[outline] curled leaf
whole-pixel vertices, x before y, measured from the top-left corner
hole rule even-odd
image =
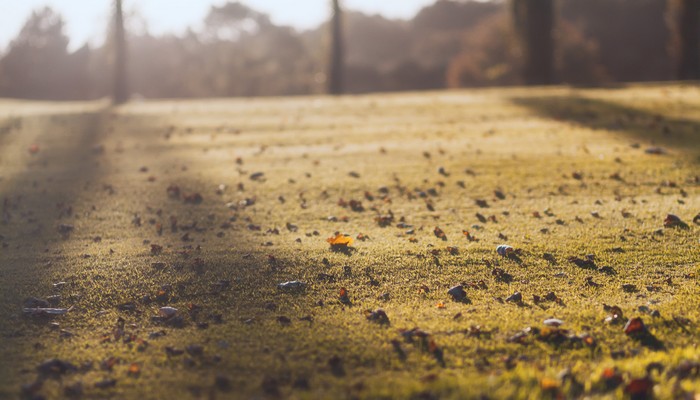
[[[447,239],[446,235],[442,229],[438,227],[436,227],[435,226],[434,231],[435,236],[444,241],[447,241]]]
[[[497,245],[496,251],[497,249],[497,253],[502,256],[507,256],[513,252],[514,252],[514,248],[508,245],[503,244],[498,246]]]
[[[522,292],[516,292],[514,293],[505,299],[506,302],[511,302],[520,304],[521,302],[522,304],[523,297],[521,293]]]
[[[160,308],[158,313],[160,317],[167,318],[171,318],[177,315],[178,311],[178,309],[171,307],[165,306],[167,307],[162,307]]]
[[[544,325],[552,327],[558,327],[562,325],[563,325],[564,321],[561,320],[556,318],[550,318],[543,321]]]
[[[667,215],[664,220],[664,227],[669,228],[677,227],[680,228],[687,229],[688,225],[684,222],[677,216],[673,214],[667,214]]]
[[[467,296],[467,295],[462,285],[458,285],[449,289],[447,293],[452,297],[454,301],[460,301],[464,300]]]
[[[638,335],[646,333],[646,327],[643,322],[641,318],[636,317],[628,320],[624,328],[625,334],[630,335]]]

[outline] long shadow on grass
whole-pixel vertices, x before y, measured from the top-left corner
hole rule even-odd
[[[8,168],[0,185],[0,199],[2,203],[2,217],[0,221],[0,347],[4,359],[0,371],[0,397],[14,397],[17,393],[4,392],[11,384],[19,387],[16,376],[18,356],[25,359],[25,347],[36,339],[28,330],[20,314],[25,297],[43,285],[51,265],[48,257],[62,235],[57,229],[57,215],[73,214],[70,208],[71,201],[82,189],[86,181],[94,179],[98,170],[94,164],[94,146],[101,133],[104,110],[94,109],[85,112],[33,115],[26,120],[12,138],[4,135],[4,145],[0,154]],[[23,157],[27,141],[40,145],[34,155]],[[63,234],[68,234],[70,223],[66,221]]]
[[[16,135],[17,144],[11,148],[9,143],[0,155],[0,157],[8,157],[10,152],[26,152],[24,145],[27,141],[38,144],[36,154],[25,159],[14,157],[13,161],[20,165],[9,165],[22,168],[4,176],[0,193],[2,201],[2,220],[0,220],[0,230],[4,251],[0,254],[4,261],[35,256],[39,247],[46,246],[59,235],[56,229],[56,216],[63,217],[74,213],[70,206],[71,202],[84,187],[86,181],[94,180],[99,169],[95,165],[95,145],[101,132],[104,110],[54,115],[39,115],[31,117],[31,123],[25,123],[23,131]],[[30,274],[30,268],[21,268],[21,275]],[[7,264],[2,267],[3,273],[7,273]],[[5,278],[3,284],[13,285]]]
[[[94,345],[100,336],[112,329],[114,313],[151,330],[168,329],[169,337],[185,336],[204,340],[207,325],[235,324],[240,316],[250,316],[249,306],[270,301],[268,269],[279,266],[256,263],[247,256],[248,251],[260,248],[259,236],[227,228],[226,235],[234,240],[239,251],[199,252],[194,240],[215,241],[208,215],[228,208],[216,206],[217,200],[204,191],[218,183],[161,174],[156,183],[141,182],[130,187],[122,181],[121,186],[105,188],[110,179],[132,175],[120,173],[119,166],[126,165],[134,171],[143,163],[156,163],[147,154],[150,150],[168,151],[159,147],[164,125],[160,116],[111,113],[109,109],[82,113],[34,116],[27,118],[21,131],[7,139],[8,146],[0,150],[0,157],[15,154],[0,186],[0,209],[6,217],[0,224],[0,355],[0,398],[16,398],[21,384],[31,383],[37,377],[35,368],[41,359],[57,357],[77,365],[83,361],[98,362],[112,352],[130,353],[128,346],[110,338],[106,344]],[[57,307],[77,307],[66,316],[55,319],[69,335],[57,341],[58,330],[50,331],[46,320],[21,316],[26,297],[47,298],[52,295],[62,295]],[[175,331],[151,322],[152,311],[162,305],[177,306],[184,312],[186,302],[206,303],[199,318],[187,317],[187,327]],[[118,248],[119,243],[134,237],[152,239],[165,246],[164,255],[149,255],[145,242],[142,248]],[[120,134],[130,144],[127,149],[102,148],[106,138]],[[149,219],[159,220],[161,216],[148,213],[149,205],[155,210],[163,210],[164,235],[157,234]],[[177,199],[169,198],[165,189],[173,177],[185,192]],[[202,204],[189,204],[181,198],[198,189],[206,196]],[[26,154],[28,143],[39,143],[39,150],[32,156]],[[167,217],[177,215],[177,229],[168,229]],[[145,355],[158,356],[162,341],[153,340],[156,347]],[[143,224],[130,221],[134,212],[144,215]],[[114,256],[101,251],[114,244],[117,250]],[[154,296],[153,304],[144,300],[143,293]],[[62,290],[51,285],[65,279]],[[236,342],[243,340],[244,334],[232,334]],[[278,343],[276,334],[267,342],[272,346]],[[181,159],[171,161],[186,164],[189,152]],[[95,379],[81,374],[88,386]],[[102,311],[111,314],[104,318],[93,317]],[[296,334],[286,338],[297,346]],[[48,385],[43,391],[56,390],[56,385]],[[162,302],[158,287],[165,286]],[[295,329],[303,329],[304,325],[295,321]],[[163,264],[162,271],[150,264]],[[131,390],[140,391],[134,381]],[[130,383],[120,381],[120,388]]]
[[[70,278],[80,274],[85,264],[101,262],[87,255],[83,256],[75,248],[97,240],[93,229],[88,227],[94,219],[91,215],[94,211],[121,206],[103,203],[106,190],[102,185],[107,170],[104,165],[107,161],[102,143],[112,133],[110,119],[116,118],[111,109],[95,106],[83,112],[34,115],[23,118],[22,127],[10,137],[4,137],[6,145],[0,151],[8,168],[4,172],[4,180],[0,184],[0,306],[0,354],[4,355],[0,367],[0,398],[12,398],[17,396],[20,384],[33,380],[36,358],[56,356],[51,350],[44,351],[44,341],[47,349],[55,345],[55,334],[47,333],[47,319],[22,316],[23,303],[27,297],[48,298],[53,297],[59,299],[52,306],[65,308],[77,304],[83,311],[73,311],[69,314],[89,315],[85,312],[86,292],[82,291],[76,296],[72,291],[81,289],[71,286]],[[148,127],[154,124],[153,118],[138,117],[140,124]],[[33,155],[27,155],[27,143],[36,143],[38,148]],[[54,285],[57,275],[70,281],[66,285]],[[58,318],[60,324],[66,319]]]
[[[609,101],[578,96],[540,96],[536,97],[517,97],[510,99],[513,103],[527,108],[543,117],[568,122],[592,129],[603,129],[619,133],[642,145],[657,146],[679,150],[690,153],[696,157],[696,161],[700,162],[700,121],[686,118],[674,118]]]

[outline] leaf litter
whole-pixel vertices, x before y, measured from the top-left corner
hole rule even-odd
[[[341,190],[332,185],[319,191],[312,182],[301,194],[293,185],[322,173],[319,168],[296,174],[254,160],[278,149],[266,146],[245,162],[254,172],[239,170],[238,177],[197,184],[176,178],[163,195],[161,186],[152,211],[143,206],[128,210],[126,223],[143,246],[139,256],[148,255],[146,280],[151,286],[98,300],[99,310],[80,298],[97,299],[91,292],[75,286],[54,301],[80,304],[73,310],[38,300],[21,310],[28,315],[64,315],[68,324],[85,319],[86,309],[100,318],[115,312],[127,319],[107,328],[109,339],[102,345],[125,346],[99,359],[109,377],[82,379],[86,384],[65,384],[65,393],[88,393],[92,390],[111,390],[123,376],[142,379],[152,372],[141,360],[127,359],[128,349],[151,351],[139,332],[153,341],[168,341],[158,349],[187,369],[211,371],[210,385],[221,391],[230,391],[240,383],[218,372],[217,362],[236,365],[226,354],[222,361],[198,343],[211,322],[237,333],[243,361],[252,354],[264,361],[265,353],[283,357],[292,365],[302,365],[293,354],[300,341],[279,336],[281,331],[309,341],[347,340],[354,348],[333,347],[334,355],[322,346],[311,355],[321,362],[315,368],[345,380],[361,368],[360,358],[381,366],[380,379],[392,374],[377,354],[387,351],[409,366],[411,374],[426,368],[431,370],[421,383],[443,379],[439,368],[475,368],[530,389],[566,396],[601,382],[604,393],[619,387],[630,396],[648,396],[658,381],[625,371],[625,362],[594,375],[570,370],[555,379],[539,375],[534,389],[511,366],[527,368],[555,353],[562,361],[555,365],[588,362],[575,351],[623,352],[623,359],[636,360],[639,347],[662,354],[676,335],[693,335],[697,315],[649,318],[658,306],[667,315],[662,297],[692,283],[693,250],[664,258],[647,254],[645,246],[689,245],[697,220],[683,204],[671,207],[663,222],[664,235],[652,234],[659,226],[659,217],[650,215],[652,197],[633,196],[609,185],[639,185],[636,163],[615,165],[617,177],[594,165],[567,167],[572,173],[561,182],[550,173],[523,183],[505,173],[496,180],[490,153],[468,162],[457,149],[416,152],[428,175],[416,173],[409,164],[386,175],[337,169],[334,173],[354,186]],[[94,232],[83,221],[98,223],[98,219],[72,217],[64,204],[57,230],[69,245],[85,235],[102,237],[91,244],[93,254],[110,246],[124,252],[107,233]],[[315,378],[288,376],[270,369],[261,374],[254,387],[269,394],[318,389]],[[83,374],[79,361],[55,359],[37,370],[40,375]],[[222,267],[209,251],[220,243],[238,260],[234,266]],[[691,360],[667,367],[678,377],[698,375]],[[347,232],[365,232],[355,237],[337,232],[324,243],[318,232],[340,223]],[[663,191],[673,190],[690,205],[698,192],[690,184],[683,193],[669,183]],[[626,319],[618,306],[599,307],[601,300],[613,301],[644,316]],[[372,396],[372,378],[350,390]],[[349,214],[329,217],[328,211],[339,206]],[[89,277],[103,291],[104,274]],[[398,330],[390,326],[429,326],[431,332],[417,328]],[[264,192],[280,180],[290,187]],[[590,193],[606,202],[585,204]],[[677,155],[664,149],[658,163]],[[281,352],[270,338],[280,341],[291,353]],[[198,167],[195,162],[180,171],[186,175]],[[524,203],[524,199],[538,198],[548,204]],[[512,325],[527,326],[532,321],[542,321],[517,332]],[[352,326],[352,336],[333,327]],[[483,349],[473,350],[473,340],[482,340]],[[645,272],[645,268],[658,268],[658,277]],[[677,283],[664,285],[662,273]],[[501,244],[510,238],[520,249]],[[591,381],[582,389],[574,388],[579,381]],[[80,330],[77,338],[90,338],[90,333]],[[256,372],[255,362],[240,361]],[[155,160],[143,172],[156,171]],[[111,193],[116,197],[127,191],[125,187]],[[362,317],[373,324],[355,325]],[[473,322],[490,324],[491,331]],[[201,196],[216,192],[215,200]],[[323,159],[312,168],[326,165]],[[648,304],[646,312],[637,305]],[[324,251],[314,249],[321,242]],[[414,350],[430,359],[421,359]]]

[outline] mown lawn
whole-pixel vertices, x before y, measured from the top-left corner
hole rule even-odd
[[[616,398],[628,396],[695,399],[700,391],[700,283],[700,87],[648,85],[614,89],[502,89],[340,97],[139,102],[112,109],[102,103],[60,104],[0,101],[0,398],[339,398]],[[71,308],[59,316],[26,315],[24,307]],[[337,232],[354,239],[350,247],[328,245]],[[303,289],[281,290],[278,283],[303,281]],[[506,257],[496,253],[502,243],[514,248]],[[664,224],[668,213],[680,217],[681,223]]]

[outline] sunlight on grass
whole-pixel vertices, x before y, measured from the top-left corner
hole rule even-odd
[[[629,381],[649,375],[656,395],[665,399],[700,390],[696,366],[688,378],[680,369],[684,362],[697,362],[698,312],[698,151],[700,123],[692,112],[700,107],[697,88],[681,86],[639,86],[612,90],[503,89],[327,98],[305,97],[277,99],[147,102],[103,110],[97,105],[71,105],[72,114],[29,103],[0,102],[3,130],[0,134],[0,194],[4,201],[0,238],[0,352],[0,397],[15,397],[38,377],[37,366],[46,359],[61,359],[76,367],[56,380],[49,374],[24,392],[52,397],[78,390],[88,398],[130,398],[147,392],[151,397],[434,398],[515,398],[624,396]],[[27,298],[48,299],[73,310],[54,319],[24,317],[21,310]],[[332,251],[326,239],[338,233],[353,237],[352,250]],[[624,334],[625,321],[639,315],[648,330],[636,337]],[[307,283],[302,290],[278,290],[278,283],[296,280]],[[666,214],[676,214],[688,227],[663,227]],[[178,308],[178,320],[159,317],[160,307]],[[467,298],[454,301],[447,290],[462,284]],[[603,379],[609,368],[618,368],[619,386]],[[607,324],[608,306],[619,306],[623,315]],[[380,308],[386,312],[388,324],[366,316]],[[501,243],[516,250],[507,258],[495,251]],[[552,317],[564,321],[560,329],[543,324]],[[27,149],[34,143],[40,147],[33,155]]]

